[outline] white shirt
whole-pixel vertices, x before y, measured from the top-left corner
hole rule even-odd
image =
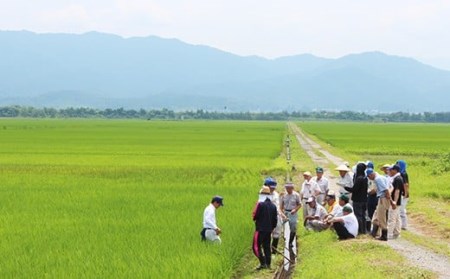
[[[308,216],[314,216],[319,217],[319,220],[323,220],[328,214],[328,213],[325,208],[317,203],[316,204],[316,208],[312,208],[308,205],[307,204],[308,210]]]
[[[203,228],[217,229],[215,214],[216,209],[213,204],[209,204],[205,209],[204,211],[203,220]]]
[[[305,180],[302,185],[301,192],[300,192],[303,196],[304,199],[306,199],[312,196],[316,196],[316,193],[314,192],[321,192],[320,188],[319,187],[316,182],[312,179],[311,179],[308,181]]]
[[[343,207],[338,204],[336,210],[335,214],[333,214],[333,216],[338,217],[342,217],[343,215]],[[349,203],[348,203],[343,206],[347,206],[353,209],[352,205]]]
[[[272,202],[276,205],[277,209],[280,207],[280,202],[279,193],[277,191],[273,191],[272,194]]]
[[[349,214],[341,217],[344,221],[344,225],[346,229],[347,229],[349,233],[356,237],[358,233],[358,222],[356,217],[353,212]]]
[[[329,182],[327,178],[323,177],[319,180],[317,180],[318,178],[317,176],[313,178],[314,182],[318,185],[320,189],[322,194],[326,194],[326,193],[329,189]]]
[[[343,216],[342,207],[338,204],[336,204],[333,208],[333,210],[329,213],[335,217],[338,217]]]
[[[339,187],[339,192],[342,193],[346,193],[344,194],[350,193],[343,187],[347,187],[352,188],[353,186],[353,180],[348,171],[344,177],[339,176],[338,180],[336,183]]]

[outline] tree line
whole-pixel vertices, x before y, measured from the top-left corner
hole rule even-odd
[[[290,112],[286,111],[278,112],[229,112],[209,111],[200,109],[188,111],[176,111],[164,108],[157,110],[153,109],[149,110],[141,109],[137,110],[120,108],[113,109],[73,108],[74,107],[55,109],[57,108],[41,108],[21,106],[4,106],[0,108],[0,117],[7,118],[95,118],[118,119],[175,120],[204,119],[202,120],[325,120],[360,121],[387,122],[418,122],[441,123],[450,123],[450,112],[441,112],[433,113],[429,112],[415,113],[402,112],[370,114],[362,112],[346,111],[335,112],[325,111],[303,112],[298,111]]]

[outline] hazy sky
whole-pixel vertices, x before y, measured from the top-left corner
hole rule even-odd
[[[177,38],[189,43],[204,44],[241,55],[259,55],[269,58],[304,53],[310,53],[325,57],[338,57],[351,53],[378,50],[391,54],[413,57],[425,62],[450,70],[450,0],[307,0],[279,0],[273,1],[261,0],[85,0],[0,0],[0,30],[27,30],[39,32],[56,32],[81,33],[89,31],[98,31],[117,34],[127,37],[154,35],[170,38]]]

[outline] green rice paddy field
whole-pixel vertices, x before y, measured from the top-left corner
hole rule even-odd
[[[282,122],[167,122],[120,120],[43,120],[0,119],[0,278],[213,278],[228,278],[243,268],[243,258],[248,260],[253,229],[251,213],[261,183],[262,173],[283,175],[286,165],[281,154],[287,125]],[[446,154],[450,152],[450,125],[330,123],[298,123],[301,128],[324,143],[328,143],[327,148],[350,161],[371,159],[378,165],[404,159],[408,162],[411,181],[411,214],[417,218],[421,217],[445,238],[450,231],[449,221],[450,174],[446,168]],[[222,245],[206,245],[199,241],[203,209],[217,193],[224,196],[225,206],[217,211],[218,224],[223,230]],[[315,269],[307,269],[331,260],[327,255],[334,252],[317,254],[298,274],[300,278],[315,278]],[[315,239],[322,239],[339,246],[330,234],[302,235],[305,250],[314,249]],[[304,153],[302,158],[293,158],[300,161],[300,169],[314,167]],[[373,246],[367,246],[367,253],[373,254]],[[356,244],[358,250],[365,246]],[[253,268],[253,263],[244,264]],[[250,272],[250,277],[258,276]]]
[[[261,170],[269,165],[281,152],[286,123],[230,122],[172,122],[81,120],[3,120],[0,126],[0,278],[34,278],[39,277],[70,278],[191,278],[230,277],[244,254],[249,250],[253,228],[251,213],[261,182]],[[218,224],[222,229],[224,246],[210,246],[200,242],[203,209],[217,193],[224,196],[224,207],[217,211]]]

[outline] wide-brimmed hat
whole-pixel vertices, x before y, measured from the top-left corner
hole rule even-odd
[[[381,170],[388,169],[392,167],[393,166],[389,164],[385,164],[379,169]]]
[[[347,171],[347,172],[351,170],[345,165],[343,164],[341,165],[340,165],[336,168],[334,169],[337,171]]]
[[[302,174],[305,176],[312,176],[311,172],[307,171]]]
[[[335,198],[336,196],[335,192],[331,190],[329,191],[328,191],[327,195],[328,197],[332,197]]]
[[[271,194],[270,189],[270,187],[266,186],[262,186],[261,190],[260,190],[259,194],[265,195],[269,195]]]

